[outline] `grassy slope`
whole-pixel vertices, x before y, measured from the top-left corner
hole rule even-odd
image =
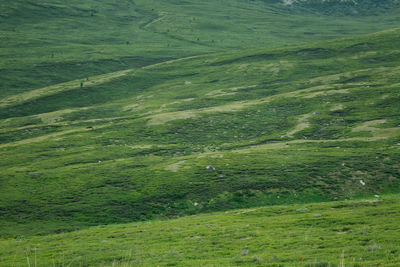
[[[400,25],[400,20],[397,15],[400,7],[394,1],[390,9],[386,9],[374,7],[375,13],[356,16],[338,12],[333,16],[324,13],[325,7],[318,7],[320,11],[300,6],[285,6],[279,1],[244,1],[240,0],[174,1],[147,0],[99,1],[91,0],[66,2],[61,0],[41,1],[16,0],[11,3],[0,3],[0,80],[0,96],[3,97],[58,83],[133,67],[138,67],[173,58],[219,51],[235,48],[266,47],[302,43],[312,41],[373,32]],[[385,7],[386,3],[376,5]]]
[[[397,45],[400,41],[400,30],[393,30],[361,37],[276,49],[259,49],[200,56],[89,78],[4,98],[0,101],[1,117],[0,141],[1,189],[1,236],[18,236],[78,229],[85,226],[174,216],[252,206],[340,199],[386,192],[399,192],[399,134],[399,67],[400,55]],[[216,170],[206,170],[209,164]]]
[[[394,237],[398,235],[398,222],[400,218],[399,200],[400,195],[379,198],[314,204],[266,207],[192,216],[173,220],[95,227],[75,232],[26,239],[6,240],[0,241],[0,266],[25,266],[28,260],[32,266],[254,266],[398,266],[400,259],[400,241]]]

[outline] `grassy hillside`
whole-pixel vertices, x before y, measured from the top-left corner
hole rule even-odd
[[[400,159],[399,54],[400,30],[391,30],[361,37],[272,49],[267,48],[196,56],[74,80],[8,96],[0,99],[0,195],[0,236],[11,237],[75,230],[85,226],[180,216],[197,213],[275,204],[333,200],[400,191]]]
[[[0,266],[85,266],[354,266],[398,266],[400,259],[400,242],[398,238],[398,223],[400,219],[399,195],[380,198],[315,204],[267,207],[199,215],[165,221],[95,227],[75,232],[26,239],[0,240]]]
[[[123,0],[119,1],[93,0],[78,1],[44,0],[16,0],[0,3],[0,98],[63,82],[130,68],[143,66],[170,59],[213,52],[254,47],[273,47],[375,32],[381,30],[400,26],[399,5],[396,1],[375,1],[375,6],[358,5],[351,9],[356,9],[359,15],[347,14],[348,3],[335,4],[335,16],[326,14],[325,10],[333,10],[330,6],[317,4],[307,5],[302,4],[286,5],[281,1],[208,0],[198,1]]]
[[[379,15],[383,13],[389,12],[395,8],[400,7],[400,2],[397,0],[284,0],[284,4],[293,9],[298,9],[302,8],[314,13],[321,14],[338,17],[343,16],[351,16],[355,17],[362,16],[371,16]]]

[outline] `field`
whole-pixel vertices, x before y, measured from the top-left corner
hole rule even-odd
[[[394,237],[398,234],[398,222],[400,220],[399,195],[380,198],[313,204],[265,207],[191,216],[171,220],[95,227],[75,232],[41,237],[0,241],[0,266],[35,266],[397,266],[400,259],[400,241]]]
[[[273,204],[346,199],[364,195],[398,192],[399,188],[399,72],[400,54],[395,44],[400,42],[400,30],[393,30],[361,37],[278,49],[260,49],[242,52],[213,54],[163,63],[51,86],[3,98],[1,102],[3,120],[0,135],[0,146],[2,173],[2,234],[7,236],[44,233],[78,229],[83,226],[178,216],[196,213]]]
[[[274,1],[211,0],[201,1],[130,1],[37,1],[18,0],[0,5],[0,265],[56,266],[117,265],[245,265],[286,264],[290,266],[368,266],[380,263],[393,267],[399,259],[394,226],[399,214],[400,170],[400,30],[400,3],[396,1]],[[271,228],[264,225],[264,220],[271,220]]]
[[[355,7],[343,6],[318,6],[318,10],[303,5],[289,6],[277,0],[252,1],[234,0],[221,0],[189,1],[131,0],[110,1],[102,0],[71,0],[67,2],[59,0],[16,0],[0,3],[0,98],[60,83],[115,71],[144,66],[167,60],[208,53],[262,47],[276,47],[375,32],[400,26],[400,19],[398,15],[400,3],[389,0],[378,1],[372,0],[363,0],[364,4]],[[347,14],[352,8],[357,8],[358,14]]]

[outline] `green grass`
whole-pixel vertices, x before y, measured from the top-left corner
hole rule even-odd
[[[3,238],[74,230],[93,225],[173,217],[235,208],[344,199],[365,195],[399,192],[399,138],[400,134],[399,99],[400,55],[396,47],[400,37],[400,30],[391,30],[371,35],[276,49],[259,49],[203,55],[100,76],[92,76],[80,86],[79,80],[4,98],[1,103],[2,125],[0,131],[1,198],[0,203],[2,227],[0,231]],[[215,171],[205,169],[210,165]],[[200,203],[194,208],[192,202]]]
[[[378,266],[396,266],[400,258],[399,244],[396,238],[400,185],[400,22],[398,1],[322,1],[316,0],[287,2],[275,0],[245,1],[241,0],[169,1],[151,0],[93,1],[40,1],[17,0],[0,5],[0,266],[175,266]],[[377,194],[385,197],[364,199]]]
[[[124,69],[143,66],[170,59],[213,52],[260,47],[275,47],[369,33],[400,26],[398,14],[400,7],[396,1],[384,1],[364,0],[359,6],[349,8],[348,4],[333,8],[330,4],[307,6],[284,6],[281,1],[243,1],[239,0],[175,1],[146,0],[100,1],[91,0],[66,2],[61,0],[43,1],[16,0],[11,3],[0,3],[0,54],[1,58],[0,67],[0,96],[4,97],[59,83]],[[356,8],[359,14],[347,12]],[[334,10],[334,14],[327,14]]]
[[[170,220],[94,227],[84,230],[67,233],[29,238],[19,238],[0,241],[0,266],[26,266],[28,261],[33,266],[398,266],[400,259],[399,241],[396,237],[398,233],[398,223],[400,219],[399,194],[377,198],[367,198],[358,200],[323,203],[255,208],[199,215]]]

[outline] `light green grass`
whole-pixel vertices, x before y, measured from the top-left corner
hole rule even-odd
[[[399,195],[377,197],[357,200],[315,204],[266,207],[190,216],[173,220],[93,227],[83,230],[69,233],[29,238],[0,240],[0,266],[27,266],[27,259],[34,266],[257,266],[398,266],[400,259],[400,245],[398,236],[398,221],[400,220]]]

